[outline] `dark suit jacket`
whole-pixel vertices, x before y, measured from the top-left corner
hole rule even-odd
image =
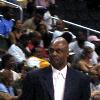
[[[54,90],[53,86],[52,71],[51,67],[46,67],[48,68],[45,68],[33,71],[28,73],[25,80],[24,81],[22,94],[19,99],[20,100],[54,100]],[[67,73],[64,94],[64,99],[62,100],[89,100],[90,94],[90,89],[89,78],[85,75],[82,74],[82,73],[75,70],[71,68],[68,68]]]

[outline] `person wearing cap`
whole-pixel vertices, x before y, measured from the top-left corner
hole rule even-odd
[[[88,37],[88,41],[93,42],[100,42],[100,39],[95,35],[91,35]]]

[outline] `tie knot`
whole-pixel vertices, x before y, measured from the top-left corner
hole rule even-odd
[[[63,77],[62,73],[60,72],[58,72],[57,78],[62,77]]]

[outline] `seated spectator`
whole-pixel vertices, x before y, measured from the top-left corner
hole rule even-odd
[[[12,44],[10,48],[8,49],[8,53],[9,53],[14,56],[16,61],[19,65],[22,63],[24,62],[22,61],[27,61],[27,59],[28,59],[32,56],[38,57],[41,58],[48,58],[48,55],[44,47],[43,48],[43,44],[41,42],[41,34],[37,32],[36,33],[24,34],[20,37],[20,39],[19,44],[15,45],[17,44]],[[22,69],[20,67],[22,66],[20,66],[19,69]]]
[[[13,27],[12,31],[9,35],[8,37],[9,41],[13,44],[17,44],[17,43],[19,40],[22,34],[23,34],[21,29],[16,27]]]
[[[30,56],[30,53],[26,50],[26,46],[29,40],[28,34],[23,34],[19,39],[19,40],[15,45],[14,43],[10,45],[9,50],[8,48],[8,53],[14,56],[16,61],[18,64],[21,63],[26,60],[26,58]]]
[[[62,35],[64,31],[65,25],[63,21],[61,20],[57,20],[56,24],[56,28],[54,32],[53,33],[53,39],[54,39]]]
[[[26,31],[27,34],[31,32],[34,32],[39,24],[41,23],[45,23],[43,19],[43,16],[38,13],[34,13],[36,14],[33,14],[33,16],[25,21],[23,24],[23,28],[27,30]]]
[[[42,37],[43,43],[45,48],[49,48],[47,47],[49,46],[52,39],[52,34],[48,32],[46,25],[42,24],[39,24],[38,28],[37,26],[37,31],[40,32],[40,33]]]
[[[4,11],[4,15],[3,13],[4,17],[0,20],[0,34],[6,37],[8,37],[8,35],[12,30],[13,25],[14,27],[14,20],[12,20],[13,16],[13,14],[9,8],[7,6]]]
[[[41,34],[38,32],[33,33],[35,34],[31,33],[29,35],[31,38],[32,43],[34,47],[33,57],[34,56],[41,58],[47,58],[48,56],[46,49],[45,50],[44,46]]]
[[[10,70],[13,74],[13,79],[16,80],[20,78],[20,75],[16,72],[14,70],[16,66],[15,59],[12,55],[8,54],[6,54],[2,56],[2,63],[1,61],[2,70],[0,70],[0,72],[2,72],[6,70]]]
[[[0,92],[6,93],[12,96],[15,96],[16,95],[14,91],[13,84],[14,80],[13,79],[13,74],[11,70],[5,70],[1,72],[0,71],[1,76],[0,74],[1,79],[0,84]]]
[[[43,18],[46,24],[47,28],[47,30],[52,30],[53,28],[54,23],[49,10],[44,8],[45,14],[44,12]]]
[[[91,62],[92,55],[93,49],[89,47],[84,47],[84,48],[79,61],[78,64],[78,69],[83,72],[86,73],[90,73],[92,70],[93,66]]]
[[[76,38],[77,36],[76,41],[72,42],[69,44],[69,48],[75,53],[74,60],[73,62],[76,63],[78,61],[79,61],[81,53],[82,53],[84,46],[88,46],[92,48],[94,50],[92,56],[92,64],[95,64],[93,65],[97,64],[97,60],[98,56],[96,52],[95,51],[95,45],[92,43],[88,41],[87,40],[87,34],[83,32],[86,32],[84,31],[79,31],[76,36]]]
[[[72,39],[75,39],[77,37],[69,31],[68,28],[65,27],[65,22],[64,24],[63,20],[57,20],[56,23],[55,27],[55,31],[53,33],[53,39],[54,39],[66,33],[70,33],[68,34],[72,35]],[[66,29],[67,29],[67,30],[66,31]],[[64,37],[65,37],[65,36],[64,35]]]
[[[100,39],[95,35],[91,35],[89,36],[88,37],[88,41],[89,41],[95,45],[95,50],[99,56],[100,54],[99,50],[100,52]]]
[[[22,26],[23,24],[21,20],[16,20],[15,23],[14,27],[19,28],[17,29],[22,29],[24,27]]]

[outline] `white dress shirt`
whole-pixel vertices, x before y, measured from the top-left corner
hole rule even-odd
[[[17,63],[18,62],[19,63],[23,61],[24,60],[26,60],[25,53],[21,50],[23,49],[20,49],[17,45],[13,44],[12,44],[10,48],[8,49],[8,53],[15,57]]]
[[[66,66],[60,71],[58,70],[53,67],[52,66],[53,74],[53,78],[54,92],[54,100],[63,100],[64,93],[65,83],[66,76],[67,70],[67,66]]]

